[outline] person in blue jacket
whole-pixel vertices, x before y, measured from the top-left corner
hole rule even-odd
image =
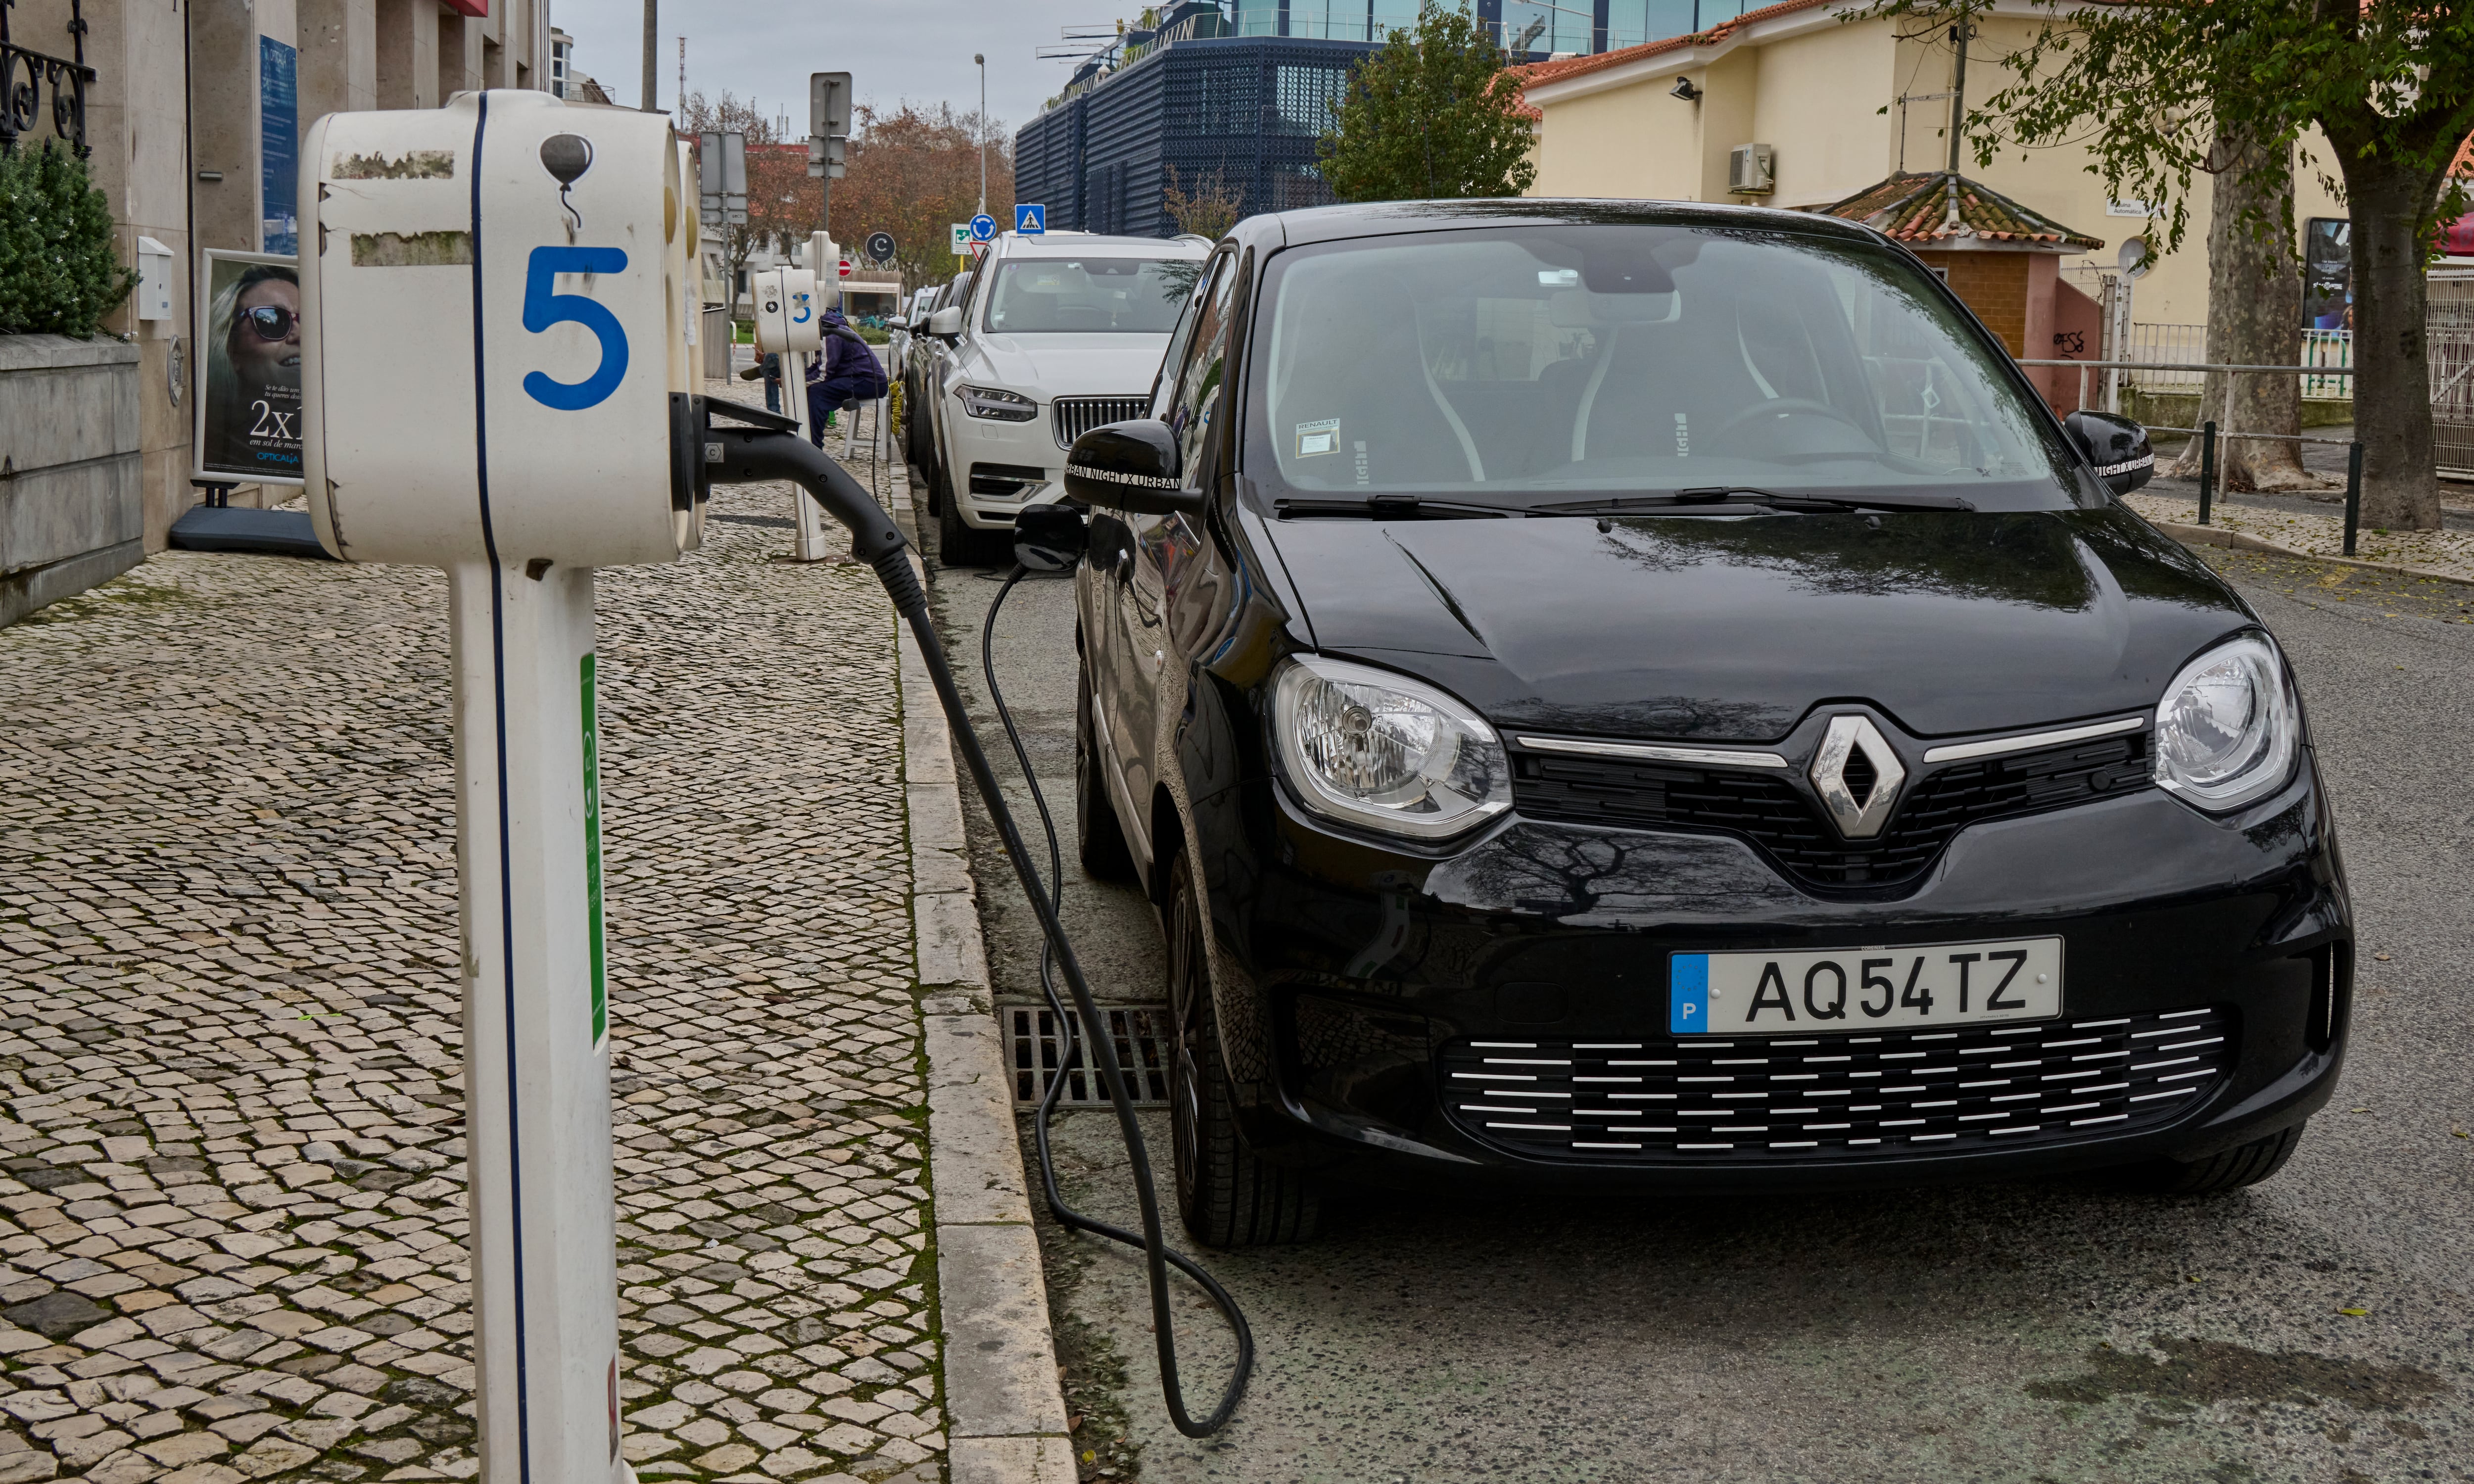
[[[865,341],[852,328],[838,305],[824,312],[822,352],[810,359],[807,376],[812,441],[821,448],[823,429],[834,425],[837,409],[854,402],[872,401],[885,395],[888,384],[883,366]]]

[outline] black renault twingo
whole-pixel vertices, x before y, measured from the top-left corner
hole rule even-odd
[[[2346,1033],[2351,910],[2296,688],[2272,636],[2209,569],[2118,501],[2153,465],[2137,426],[2091,412],[2057,421],[1995,340],[1915,257],[1866,228],[1794,212],[1684,205],[1522,200],[1324,208],[1243,221],[1192,282],[1146,419],[1086,433],[1069,453],[1066,505],[1027,513],[1020,539],[1051,552],[1079,548],[1078,837],[1086,868],[1139,880],[1160,910],[1171,954],[1176,1192],[1188,1229],[1212,1245],[1295,1240],[1313,1229],[1318,1182],[1385,1165],[1454,1180],[1515,1177],[1776,1188],[1906,1182],[2116,1167],[2156,1189],[2222,1191],[2271,1176],[2334,1086]]]

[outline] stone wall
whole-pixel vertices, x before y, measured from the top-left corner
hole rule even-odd
[[[0,626],[136,566],[145,555],[139,349],[104,336],[83,342],[53,335],[0,336]]]

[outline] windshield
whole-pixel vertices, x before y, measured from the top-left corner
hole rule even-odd
[[[1924,270],[1895,251],[1784,232],[1642,225],[1588,225],[1504,229],[1342,242],[1280,254],[1268,274],[1252,386],[1249,465],[1302,494],[1423,493],[1521,507],[1741,486],[1777,494],[1909,491],[1990,508],[2065,508],[2080,492],[2074,467],[1957,308],[1941,300]]]
[[[1196,261],[1189,259],[1095,258],[1028,258],[1004,262],[998,269],[983,318],[983,328],[992,333],[1089,333],[1130,332],[1167,334],[1174,327],[1193,280]]]

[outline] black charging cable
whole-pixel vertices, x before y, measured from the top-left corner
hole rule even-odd
[[[1039,967],[1041,986],[1058,1029],[1062,1052],[1041,1100],[1034,1122],[1034,1140],[1047,1206],[1061,1226],[1151,1252],[1143,1235],[1084,1215],[1066,1204],[1057,1184],[1051,1144],[1051,1118],[1072,1073],[1081,1066],[1083,1039],[1092,1034],[1115,1047],[1104,1024],[1069,1014],[1054,981],[1054,944],[1044,941]],[[1254,1348],[1250,1328],[1232,1296],[1204,1268],[1172,1248],[1159,1254],[1201,1286],[1228,1323],[1238,1347],[1233,1375],[1218,1408],[1199,1424],[1183,1414],[1175,1346],[1165,1340],[1159,1349],[1163,1382],[1177,1427],[1188,1436],[1209,1436],[1226,1423],[1251,1374]],[[1030,571],[1018,563],[1004,579],[984,618],[982,638],[982,670],[992,701],[1030,791],[1044,832],[1050,861],[1048,898],[1052,915],[1061,907],[1061,854],[1053,815],[1003,693],[993,664],[993,639],[998,617],[1007,596]],[[1155,1284],[1152,1294],[1155,1325],[1167,1335],[1166,1295]],[[1041,888],[1035,880],[1025,882],[1026,889],[1037,895]]]
[[[887,511],[837,462],[797,435],[791,420],[736,403],[683,398],[675,410],[692,441],[674,438],[674,458],[688,464],[695,494],[715,484],[786,480],[799,485],[853,535],[852,555],[871,567],[918,645],[955,743],[997,830],[1044,934],[1042,980],[1062,1025],[1069,1025],[1048,973],[1051,957],[1062,972],[1082,1027],[1105,1026],[1057,914],[1058,894],[1044,887],[981,745],[933,620],[907,542]],[[1071,1212],[1057,1196],[1045,1126],[1061,1075],[1042,1104],[1037,1140],[1048,1199],[1060,1223],[1142,1248],[1145,1254],[1160,1377],[1171,1421],[1183,1435],[1199,1438],[1214,1434],[1230,1420],[1251,1372],[1251,1335],[1227,1293],[1195,1263],[1166,1247],[1148,1156],[1111,1034],[1077,1036],[1075,1050],[1087,1042],[1096,1058],[1127,1148],[1141,1216],[1140,1236]],[[1172,1262],[1205,1287],[1234,1326],[1240,1350],[1233,1376],[1216,1410],[1198,1423],[1185,1406],[1176,1352],[1167,1269]],[[1037,800],[1061,892],[1061,869],[1052,819],[1001,695],[997,706]],[[715,415],[738,420],[748,426],[715,426]]]

